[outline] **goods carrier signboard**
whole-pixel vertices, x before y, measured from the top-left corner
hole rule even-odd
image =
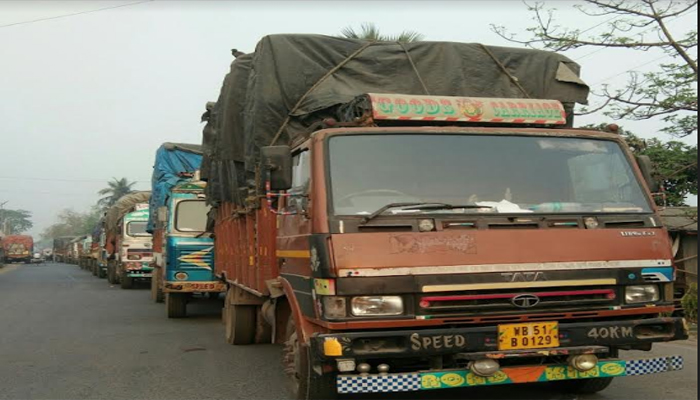
[[[566,114],[563,106],[559,101],[553,100],[524,99],[486,98],[442,96],[388,94],[375,94],[369,93],[372,106],[373,118],[377,120],[437,121],[472,122],[484,123],[554,125],[566,125]]]

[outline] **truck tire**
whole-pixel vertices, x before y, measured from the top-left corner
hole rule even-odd
[[[593,394],[604,390],[612,383],[613,379],[612,377],[607,377],[605,378],[595,378],[571,380],[557,382],[553,382],[558,390],[569,393],[582,394]]]
[[[228,344],[237,345],[248,345],[255,343],[256,323],[256,307],[249,305],[236,305],[226,304],[225,327],[226,340]]]
[[[90,261],[90,269],[92,273],[92,275],[97,277],[99,274],[99,267],[96,262],[92,261]]]
[[[164,294],[160,285],[160,280],[158,270],[154,270],[154,274],[151,280],[151,296],[152,300],[156,303],[163,303],[164,299]]]
[[[170,318],[182,318],[186,317],[186,313],[187,299],[184,293],[166,293],[165,298],[167,317]]]
[[[121,276],[120,279],[120,285],[122,289],[133,289],[134,283],[134,278],[129,277],[125,276]]]
[[[107,267],[107,277],[108,283],[112,284],[112,285],[116,284],[115,271],[113,266],[111,262],[108,262]]]
[[[105,279],[107,276],[107,271],[99,265],[96,267],[98,271],[98,278],[103,279]]]
[[[320,376],[313,370],[310,361],[310,350],[308,346],[302,344],[298,338],[293,316],[290,316],[287,326],[287,340],[285,343],[283,359],[284,364],[283,367],[288,376],[289,385],[295,399],[300,400],[319,400],[334,399],[338,397],[335,379],[335,374],[325,374]]]

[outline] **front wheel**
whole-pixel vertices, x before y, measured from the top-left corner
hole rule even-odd
[[[126,276],[125,275],[121,277],[120,281],[120,285],[122,289],[132,289],[134,285],[134,278]]]
[[[166,293],[165,298],[166,307],[167,313],[167,318],[182,318],[186,317],[186,309],[187,301],[186,294],[182,293]]]
[[[604,378],[595,378],[571,380],[557,382],[553,382],[555,386],[558,390],[570,393],[583,394],[593,394],[604,390],[612,383],[613,379],[612,377],[608,377]]]
[[[288,376],[289,385],[295,399],[300,400],[318,400],[333,399],[337,398],[337,389],[335,379],[335,374],[326,373],[320,376],[312,369],[309,345],[302,344],[298,337],[293,318],[291,315],[287,327],[287,339],[285,343],[283,359],[285,372]]]

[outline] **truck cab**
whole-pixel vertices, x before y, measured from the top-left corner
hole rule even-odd
[[[649,191],[655,187],[647,160],[635,158],[618,134],[563,128],[563,110],[552,101],[475,99],[421,96],[376,95],[371,116],[375,121],[395,118],[400,126],[343,127],[319,130],[300,144],[262,148],[263,165],[267,170],[269,212],[257,216],[276,219],[275,241],[255,243],[256,254],[275,246],[276,263],[252,254],[259,268],[279,268],[279,280],[267,284],[285,291],[267,301],[279,314],[265,321],[287,332],[285,362],[301,397],[326,398],[338,394],[397,392],[550,381],[580,392],[596,392],[608,386],[613,378],[681,370],[682,356],[625,358],[624,350],[650,350],[654,343],[688,338],[684,319],[671,317],[675,274],[671,246]],[[434,126],[434,121],[469,122],[471,126]],[[461,105],[480,103],[480,117]],[[281,325],[283,309],[291,315],[288,325]],[[428,105],[436,105],[435,113],[427,116]],[[409,125],[417,119],[428,126]],[[245,266],[233,265],[230,274]]]
[[[124,215],[119,227],[121,235],[118,238],[116,249],[117,261],[117,272],[120,284],[123,289],[129,289],[133,287],[135,281],[140,280],[151,280],[153,268],[151,264],[153,263],[152,235],[146,231],[146,227],[149,216],[149,209],[147,203],[135,205],[134,210]]]
[[[164,298],[168,318],[178,318],[186,316],[188,300],[196,293],[208,293],[214,296],[225,290],[225,285],[214,277],[214,240],[206,233],[207,215],[210,208],[207,204],[204,192],[205,182],[187,180],[173,187],[168,195],[165,206],[159,209],[156,224],[156,234],[160,235],[162,250],[156,253],[156,262],[159,268],[158,275],[153,283],[157,301]]]

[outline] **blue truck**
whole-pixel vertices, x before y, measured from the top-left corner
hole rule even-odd
[[[195,293],[201,294],[206,293],[216,296],[225,290],[225,284],[214,276],[214,241],[206,232],[207,214],[209,210],[204,191],[206,184],[198,179],[198,172],[202,159],[201,147],[197,145],[169,143],[165,143],[157,150],[152,181],[151,213],[147,230],[153,233],[154,251],[154,273],[151,282],[152,299],[156,302],[166,302],[167,318],[181,318],[187,316],[187,305]]]

